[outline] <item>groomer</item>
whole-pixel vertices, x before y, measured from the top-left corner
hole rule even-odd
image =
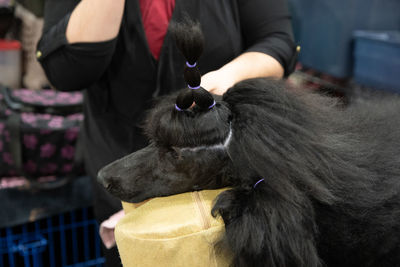
[[[168,26],[171,21],[182,21],[185,15],[200,22],[205,36],[206,48],[198,64],[202,73],[202,86],[213,93],[221,94],[238,81],[251,78],[268,76],[282,78],[293,70],[295,50],[290,20],[286,0],[81,0],[47,0],[45,4],[45,23],[44,32],[38,46],[37,56],[53,86],[59,90],[71,91],[84,89],[85,97],[84,106],[85,122],[83,126],[86,169],[93,179],[95,215],[99,223],[121,209],[120,202],[109,195],[95,180],[98,170],[105,165],[146,145],[146,139],[139,128],[144,113],[149,106],[153,97],[169,93],[184,87],[183,72],[184,60],[177,48],[168,30]],[[115,267],[120,264],[116,248],[105,251],[106,265]]]

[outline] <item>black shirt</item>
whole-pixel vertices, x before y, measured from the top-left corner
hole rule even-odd
[[[51,83],[59,90],[78,90],[85,89],[85,123],[84,127],[87,167],[90,174],[95,176],[99,169],[106,164],[146,145],[146,141],[139,128],[142,116],[147,108],[152,97],[169,93],[184,87],[183,74],[184,61],[168,31],[163,44],[159,61],[154,59],[148,47],[140,15],[139,0],[126,0],[125,8],[120,31],[116,38],[107,42],[67,44],[65,33],[70,14],[79,1],[75,0],[47,0],[45,8],[45,22],[44,33],[38,47],[41,63]],[[293,70],[295,49],[286,0],[177,0],[171,21],[181,21],[185,13],[201,23],[206,42],[205,50],[198,63],[200,70],[203,74],[219,68],[244,52],[253,51],[265,53],[275,58],[284,67],[286,76]]]

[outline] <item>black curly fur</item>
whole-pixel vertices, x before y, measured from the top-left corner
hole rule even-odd
[[[172,106],[175,96],[161,100],[149,115],[146,131],[153,142],[150,146],[113,163],[103,169],[99,175],[101,182],[116,196],[125,201],[137,202],[154,197],[171,195],[195,190],[221,188],[229,186],[233,188],[220,194],[213,208],[213,214],[222,216],[226,225],[226,239],[222,242],[234,252],[233,266],[324,266],[357,267],[374,266],[385,267],[400,266],[400,115],[400,101],[398,97],[365,102],[344,109],[333,99],[312,94],[285,90],[284,83],[260,79],[242,82],[228,91],[214,109],[207,112],[195,109],[184,113],[176,113]],[[211,147],[225,141],[232,127],[233,138],[226,149]],[[260,177],[266,180],[253,188]]]
[[[345,107],[332,98],[302,91],[288,90],[284,82],[264,79],[254,79],[242,82],[229,89],[213,109],[207,110],[197,107],[179,112],[174,107],[177,94],[161,99],[148,115],[145,131],[152,142],[149,146],[110,164],[99,172],[99,181],[114,195],[126,202],[138,202],[154,197],[164,196],[197,190],[232,187],[218,196],[212,211],[215,216],[222,216],[225,223],[226,234],[220,245],[233,253],[232,266],[305,267],[333,266],[338,267],[392,267],[400,264],[400,97],[378,98]],[[254,188],[254,184],[262,178],[265,179]]]

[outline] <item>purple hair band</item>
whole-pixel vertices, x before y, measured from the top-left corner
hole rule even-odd
[[[200,85],[195,87],[191,87],[189,84],[188,87],[189,88],[193,90],[196,90],[201,88],[201,86]]]
[[[175,109],[179,111],[182,111],[182,109],[180,109],[177,105],[176,103],[175,105]]]
[[[196,67],[197,63],[196,61],[194,64],[190,64],[189,62],[186,62],[186,64],[189,68],[193,68]]]
[[[260,180],[254,184],[253,188],[257,188],[255,187],[260,183],[264,181],[264,179],[262,179]]]
[[[215,99],[213,103],[213,104],[209,106],[209,109],[213,108],[216,104]]]

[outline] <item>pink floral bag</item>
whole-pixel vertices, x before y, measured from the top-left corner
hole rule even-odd
[[[10,89],[2,87],[0,93],[0,177],[23,176],[30,178],[35,178],[54,175],[58,177],[70,175],[82,167],[77,165],[76,152],[80,125],[83,119],[82,111],[82,92],[58,92],[51,90],[44,90]]]

